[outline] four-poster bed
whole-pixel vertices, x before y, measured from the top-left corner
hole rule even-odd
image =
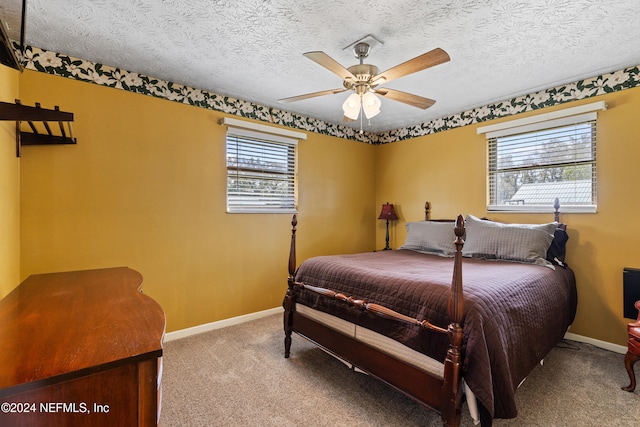
[[[487,252],[479,237],[503,232],[529,236],[544,236],[546,247],[557,245],[558,236],[566,238],[563,225],[558,224],[558,206],[555,215],[556,222],[543,225],[504,225],[467,216],[467,228],[461,215],[454,221],[430,221],[427,203],[424,221],[409,224],[407,240],[400,250],[310,258],[297,267],[296,254],[297,215],[293,216],[289,266],[288,289],[284,300],[285,358],[290,355],[293,332],[305,337],[349,365],[380,379],[408,396],[440,413],[445,426],[459,426],[462,400],[466,392],[470,410],[477,400],[480,420],[484,426],[491,425],[493,417],[508,418],[516,416],[514,393],[519,383],[562,337],[575,316],[576,294],[573,273],[552,253],[556,266],[545,260],[518,262],[498,254],[502,260],[488,260],[464,249],[465,237],[471,247]],[[409,243],[422,242],[423,247],[415,248]],[[445,237],[442,244],[438,243],[438,234]],[[463,263],[465,276],[463,293]]]

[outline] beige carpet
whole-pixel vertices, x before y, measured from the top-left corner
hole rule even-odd
[[[294,334],[291,359],[283,358],[282,315],[273,315],[262,319],[165,343],[161,426],[301,426],[441,426],[439,416],[378,381],[365,375],[354,372],[298,336]],[[517,392],[519,416],[512,420],[495,420],[494,426],[560,426],[598,427],[603,426],[640,426],[640,389],[633,394],[620,390],[628,381],[621,355],[576,342],[566,342],[553,349],[542,366],[537,366]],[[463,408],[462,426],[472,426],[465,404]]]

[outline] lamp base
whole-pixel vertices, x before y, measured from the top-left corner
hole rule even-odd
[[[384,251],[388,250],[392,250],[391,249],[389,245],[389,221],[387,218],[386,223],[386,244],[384,249],[383,249]]]

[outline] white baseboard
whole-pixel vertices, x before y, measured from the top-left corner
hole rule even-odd
[[[275,308],[269,309],[262,311],[209,323],[171,332],[165,334],[164,339],[165,342],[190,336],[234,325],[240,324],[245,322],[262,318],[271,315],[284,312],[282,307],[277,307]]]
[[[618,353],[625,354],[627,351],[627,347],[592,338],[579,335],[573,333],[567,332],[564,337],[569,340],[590,344],[603,349]]]
[[[282,306],[262,311],[248,314],[192,327],[167,333],[164,338],[165,342],[198,334],[213,330],[243,323],[249,321],[259,319],[271,315],[284,312]],[[590,344],[603,349],[622,354],[627,353],[627,347],[592,338],[568,332],[563,337],[569,340]]]

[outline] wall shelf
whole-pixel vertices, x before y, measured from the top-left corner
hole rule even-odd
[[[59,107],[55,106],[53,110],[41,108],[40,104],[36,103],[35,107],[22,105],[18,99],[13,103],[0,102],[0,121],[16,121],[16,156],[20,158],[22,145],[45,145],[76,144],[77,140],[73,136],[71,124],[74,119],[73,113],[60,111]],[[20,123],[24,121],[29,125],[32,132],[22,131]],[[54,134],[49,123],[56,122],[59,128],[59,134]]]

